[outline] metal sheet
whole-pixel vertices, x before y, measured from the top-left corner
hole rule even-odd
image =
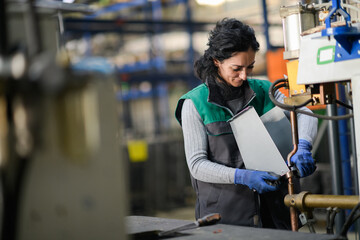
[[[260,117],[260,118],[275,144],[278,149],[284,160],[286,160],[289,153],[292,151],[293,147],[292,142],[291,127],[289,119],[285,115],[283,111],[279,107],[275,107]]]
[[[283,112],[279,109],[275,108],[262,117],[273,136],[270,135],[265,126],[253,107],[250,107],[245,110],[231,119],[230,123],[246,168],[248,169],[271,172],[280,175],[286,174],[289,170],[282,155],[274,142],[272,138],[277,139],[281,139],[282,132],[276,131],[276,128],[281,128],[284,123],[290,125]],[[286,155],[285,150],[282,154]]]

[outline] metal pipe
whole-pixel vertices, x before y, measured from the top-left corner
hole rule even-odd
[[[355,195],[359,195],[359,191],[358,172],[358,168],[356,148],[355,135],[354,118],[350,118],[349,120],[350,130],[350,136],[351,146],[353,161],[352,166],[353,164],[353,169],[354,187],[354,193]],[[351,85],[349,81],[347,84],[347,94],[351,95],[350,94],[351,88]],[[352,106],[352,101],[350,100],[348,100],[348,104],[351,104]],[[350,113],[353,113],[353,110],[350,110]]]
[[[288,154],[287,158],[287,162],[288,166],[291,166],[291,157],[297,152],[298,148],[298,136],[297,117],[295,111],[291,111],[290,114],[290,119],[292,134],[293,150]],[[298,215],[294,206],[290,206],[290,215],[291,225],[292,231],[298,231]],[[288,180],[288,194],[290,195],[294,195],[294,185],[293,181],[294,175],[292,171],[289,171],[286,176],[287,176]]]
[[[355,173],[356,171],[355,179],[357,179],[357,186],[356,193],[359,194],[360,190],[360,178],[358,174],[360,173],[360,163],[359,165],[358,161],[360,158],[360,130],[359,132],[360,126],[360,74],[357,74],[351,78],[351,84],[352,100],[354,117],[352,120],[352,130],[357,129],[357,131],[352,131],[353,135],[354,135],[353,142],[354,143],[353,150],[353,154],[355,154],[354,159],[354,167],[356,168]],[[359,233],[358,236],[360,235]]]
[[[295,111],[291,111],[290,114],[290,120],[292,133],[292,137],[293,149],[289,154],[287,158],[288,167],[289,166],[291,166],[291,157],[297,152],[298,148],[298,131],[297,118],[296,113]]]
[[[351,167],[350,156],[349,141],[349,137],[350,133],[348,131],[348,121],[343,119],[338,121],[339,146],[340,154],[340,158],[342,170],[343,190],[343,195],[353,195],[352,172]],[[345,87],[342,83],[338,83],[337,86],[338,96],[340,101],[346,103]],[[347,109],[343,106],[338,106],[338,114],[339,116],[347,114]],[[347,216],[350,214],[350,210],[348,210],[345,212]]]
[[[298,231],[298,215],[295,207],[294,206],[290,206],[290,215],[291,227],[292,231]],[[290,170],[287,175],[288,179],[288,191],[290,195],[294,195],[294,189],[293,178],[294,176],[292,172]]]
[[[339,151],[339,143],[338,126],[336,121],[331,120],[327,123],[329,124],[328,129],[329,152],[330,156],[331,172],[333,179],[332,183],[333,195],[343,195],[342,180],[342,168],[340,160]],[[340,232],[343,225],[345,221],[345,216],[343,210],[338,214],[337,214],[335,223],[336,225],[336,232]],[[328,104],[326,107],[328,116],[336,116],[337,112],[336,105],[334,104]]]
[[[289,207],[294,207],[302,211],[306,211],[313,208],[326,208],[330,207],[332,208],[337,207],[343,209],[351,209],[355,207],[359,202],[359,196],[355,195],[328,195],[312,194],[306,191],[298,194],[289,195],[291,194],[285,195],[284,201],[285,205]]]
[[[355,195],[359,195],[359,191],[358,172],[358,166],[356,150],[355,134],[354,119],[355,118],[350,118],[349,120],[350,138],[351,148],[351,153],[352,159],[350,156],[350,160],[352,160],[352,164],[353,184],[354,190],[353,190]],[[355,231],[357,234],[357,239],[360,239],[360,222],[356,220],[355,227]],[[346,94],[349,95],[351,94],[351,83],[347,81],[346,90]],[[352,100],[353,99],[348,99],[347,103],[350,105],[353,105]],[[353,113],[353,110],[349,110],[349,113]]]

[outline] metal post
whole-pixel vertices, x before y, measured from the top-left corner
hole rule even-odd
[[[360,128],[360,75],[356,75],[352,77],[351,81],[353,101],[353,112],[354,116],[353,120],[354,122],[354,126],[355,144],[354,153],[356,153],[356,155],[355,159],[360,159],[360,132],[355,130]],[[359,193],[360,191],[360,176],[356,175],[358,181],[357,186],[358,186],[357,193]],[[360,172],[360,164],[356,164],[357,170],[357,174]]]
[[[331,172],[333,179],[332,183],[333,195],[343,195],[342,182],[342,171],[340,158],[339,141],[338,126],[336,120],[329,120],[328,131],[329,147],[329,151],[331,168]],[[336,229],[336,233],[340,232],[345,220],[344,212],[342,211],[336,216],[335,225]],[[337,112],[336,105],[334,104],[328,104],[326,107],[328,116],[336,116]]]
[[[5,0],[0,0],[0,31],[2,35],[0,38],[0,59],[4,57],[7,53],[7,36],[6,5]],[[3,228],[5,219],[4,216],[5,208],[4,210],[5,200],[5,195],[4,197],[5,191],[5,187],[3,182],[4,178],[3,174],[3,170],[0,170],[0,239],[3,239],[4,234],[3,233]],[[0,75],[1,77],[1,73],[0,71]]]
[[[6,5],[5,0],[0,0],[0,32],[2,36],[0,38],[0,56],[3,55],[5,55],[7,50],[7,32],[6,9]]]
[[[161,118],[159,110],[159,103],[161,100],[161,95],[159,95],[159,86],[160,86],[158,82],[151,82],[153,92],[152,97],[152,101],[154,112],[154,119],[155,117],[154,126],[154,134],[157,136],[161,134]],[[156,59],[163,58],[163,52],[161,39],[162,27],[161,25],[156,24],[153,30],[155,34],[150,34],[150,41],[153,49],[149,51],[151,51],[150,56],[150,60],[153,56]],[[151,16],[152,20],[162,20],[161,2],[158,0],[151,2]],[[160,71],[162,70],[160,65],[156,64],[155,67],[156,71]]]
[[[189,65],[192,70],[192,64],[194,56],[193,41],[193,29],[191,24],[192,22],[192,13],[190,3],[191,2],[187,0],[185,1],[186,7],[186,20],[188,24],[187,27],[188,32],[189,36],[189,42],[188,57]]]
[[[64,34],[64,21],[63,16],[61,11],[59,11],[57,12],[58,26],[58,30],[57,35],[58,33],[57,42],[58,40],[57,45],[58,50],[59,50],[64,47],[65,43]]]
[[[354,187],[354,193],[355,195],[359,195],[358,168],[357,157],[357,153],[355,137],[355,133],[354,118],[350,118],[349,121],[350,135],[351,147],[351,151],[353,159],[353,169]],[[350,91],[351,87],[351,85],[349,81],[347,84],[347,91]],[[349,105],[353,104],[350,100],[348,103]],[[353,113],[353,110],[350,110],[350,113]]]
[[[153,92],[151,99],[153,108],[154,126],[153,125],[154,129],[153,134],[155,134],[155,136],[159,136],[161,133],[160,121],[159,106],[160,97],[158,93],[159,89],[159,83],[157,82],[152,82],[151,85],[152,85],[151,90],[152,88]]]
[[[187,58],[188,62],[187,66],[188,72],[188,78],[187,80],[189,88],[192,88],[199,84],[193,76],[193,69],[194,59],[195,53],[194,55],[193,39],[193,35],[192,16],[191,1],[187,0],[183,0],[186,8],[186,18],[187,26],[186,28],[188,32],[189,40],[189,47],[187,53],[188,54]]]
[[[350,158],[349,147],[348,134],[349,136],[348,129],[347,120],[338,120],[339,134],[340,151],[341,157],[341,162],[343,177],[343,182],[344,194],[347,195],[351,195],[353,194],[352,185],[352,178],[351,169]],[[340,101],[345,102],[346,102],[345,91],[344,87],[342,84],[338,84],[338,89]],[[339,107],[338,110],[338,115],[344,115],[347,113],[345,107]]]
[[[269,30],[269,24],[267,14],[267,5],[266,0],[262,0],[263,19],[264,20],[263,24],[264,30],[264,34],[266,41],[267,50],[270,50],[272,47],[270,43]]]
[[[41,52],[42,48],[41,38],[40,31],[37,14],[36,15],[34,4],[34,0],[29,0],[25,2],[26,10],[24,14],[25,28],[27,41],[28,53],[30,59],[34,57]]]

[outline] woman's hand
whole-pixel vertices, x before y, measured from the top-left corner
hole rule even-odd
[[[307,141],[303,139],[299,140],[298,148],[297,152],[291,157],[291,162],[294,163],[297,168],[299,172],[300,178],[305,177],[310,175],[315,171],[316,167],[315,162],[312,156],[311,150],[312,148],[311,144]]]
[[[255,190],[260,194],[272,191],[276,191],[278,188],[278,186],[274,184],[271,183],[280,180],[278,176],[271,175],[270,173],[262,171],[256,171],[244,169],[236,169],[235,176],[235,184],[239,184],[246,185],[251,189]]]

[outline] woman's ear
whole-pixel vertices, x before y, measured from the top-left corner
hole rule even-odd
[[[213,58],[214,65],[217,67],[219,67],[220,62],[218,61],[220,60],[214,59]]]

